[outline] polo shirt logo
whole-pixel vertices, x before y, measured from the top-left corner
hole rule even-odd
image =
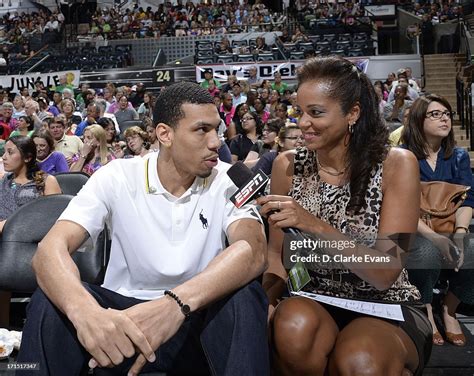
[[[208,221],[204,216],[202,213],[203,211],[203,209],[202,209],[199,215],[199,219],[201,222],[204,229],[207,229],[208,227]]]

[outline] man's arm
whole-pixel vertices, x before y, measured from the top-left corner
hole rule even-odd
[[[254,279],[263,273],[267,266],[267,259],[266,240],[263,227],[260,223],[252,219],[241,219],[232,223],[227,230],[230,246],[214,258],[202,272],[189,280],[173,289],[173,291],[183,303],[189,305],[191,311],[195,311],[226,296]],[[175,334],[184,320],[184,316],[176,302],[168,296],[160,299],[136,305],[126,310],[126,314],[132,319],[143,333],[147,333],[147,337],[154,351]],[[130,375],[137,375],[145,364],[147,360],[140,354],[129,372]]]
[[[100,365],[105,367],[119,364],[126,358],[135,355],[135,345],[143,352],[150,361],[154,361],[154,353],[144,335],[128,317],[120,311],[102,308],[90,293],[86,290],[81,281],[79,270],[70,256],[88,238],[88,232],[81,226],[71,221],[58,221],[40,243],[38,249],[33,258],[32,265],[37,277],[39,286],[53,303],[57,307],[64,313],[76,328],[79,341]]]

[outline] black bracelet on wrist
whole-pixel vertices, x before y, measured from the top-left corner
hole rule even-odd
[[[181,311],[185,317],[185,319],[188,319],[190,315],[191,311],[189,305],[183,303],[176,294],[169,290],[165,290],[164,293],[164,295],[168,295],[169,296],[174,300],[175,300],[181,309]]]

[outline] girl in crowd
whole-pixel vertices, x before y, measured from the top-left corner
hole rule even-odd
[[[148,134],[139,127],[138,126],[134,126],[125,130],[124,134],[127,144],[131,156],[141,156],[141,157],[145,155],[149,152],[148,147],[149,146],[148,139]]]
[[[472,187],[472,175],[469,154],[463,149],[455,146],[452,124],[452,112],[450,104],[445,98],[435,95],[417,98],[410,110],[408,125],[404,127],[402,134],[403,147],[413,152],[418,160],[421,181],[440,181]],[[420,291],[423,303],[427,306],[428,314],[433,330],[433,344],[442,345],[444,340],[437,328],[432,312],[433,289],[440,275],[441,268],[447,268],[441,261],[451,258],[449,249],[454,245],[448,234],[437,234],[421,220],[418,220],[418,231],[423,235],[417,237],[412,258],[414,265],[424,265],[423,269],[409,269],[410,280],[417,286]],[[446,276],[449,282],[449,288],[443,299],[441,313],[445,328],[446,340],[457,346],[462,346],[466,345],[466,339],[456,318],[456,311],[460,302],[468,304],[474,304],[474,273],[469,269],[461,269],[462,258],[458,264],[445,271]],[[466,236],[472,216],[472,209],[474,205],[474,197],[470,189],[466,199],[456,213],[456,218],[454,240],[463,252],[464,260],[472,259],[472,250],[469,246],[469,240]]]
[[[18,122],[17,129],[10,134],[10,138],[17,136],[25,136],[30,137],[33,135],[34,131],[34,121],[32,117],[28,116],[21,116]]]
[[[121,158],[124,156],[122,155],[116,155],[115,152],[115,145],[117,141],[117,134],[115,126],[115,124],[111,118],[106,117],[102,117],[96,122],[105,130],[106,134],[106,138],[107,148],[109,152],[113,154],[117,158]]]
[[[231,140],[237,136],[237,135],[242,133],[242,118],[245,114],[249,112],[249,107],[246,103],[242,103],[238,105],[237,105],[233,118],[227,129],[227,136],[228,140]]]
[[[256,98],[254,102],[254,107],[255,111],[260,118],[262,123],[266,123],[270,117],[270,113],[265,109],[267,104],[265,100],[261,98]]]
[[[72,157],[72,163],[70,169],[71,172],[82,171],[89,175],[91,175],[100,168],[115,158],[113,154],[109,152],[107,148],[106,133],[104,129],[99,124],[94,124],[85,128],[84,133],[84,142],[82,151]]]
[[[275,108],[275,116],[280,119],[285,123],[288,119],[288,109],[287,105],[281,102],[277,104]]]
[[[262,214],[268,217],[270,231],[268,248],[269,266],[263,277],[263,285],[269,297],[271,335],[276,366],[281,374],[347,374],[400,375],[409,373],[420,375],[431,351],[431,326],[419,303],[420,293],[409,283],[407,272],[401,266],[401,248],[387,238],[379,242],[379,236],[390,234],[394,240],[399,234],[416,232],[420,198],[418,166],[413,155],[401,149],[388,149],[388,130],[380,119],[376,95],[368,77],[349,61],[338,57],[309,59],[298,71],[298,103],[301,113],[299,124],[305,138],[305,147],[279,154],[273,165],[270,195],[258,199]],[[313,262],[305,264],[310,280],[298,293],[310,293],[350,300],[351,305],[358,302],[376,301],[399,305],[405,321],[397,321],[329,305],[312,299],[294,296],[277,304],[286,285],[287,273],[282,263],[283,228],[292,227],[323,240],[327,239],[350,242],[355,245],[339,250],[327,247],[309,252],[313,256],[324,254],[346,258],[334,263]],[[365,259],[369,256],[385,261],[378,264],[350,262],[352,257]]]
[[[55,146],[53,137],[47,129],[42,129],[37,131],[33,134],[32,138],[36,146],[37,154],[36,160],[39,168],[46,173],[53,175],[63,172],[69,172],[69,167],[65,157],[62,153],[54,151]]]
[[[266,175],[270,176],[272,173],[272,168],[273,162],[280,152],[284,152],[289,150],[293,150],[297,147],[302,145],[304,141],[301,130],[296,124],[291,124],[281,127],[277,139],[276,137],[277,148],[276,150],[272,150],[269,152],[262,155],[252,169],[254,171],[262,170]]]
[[[42,195],[59,194],[61,190],[54,176],[49,175],[39,169],[37,162],[37,148],[31,137],[21,136],[14,136],[6,142],[3,160],[4,170],[7,172],[0,182],[0,234],[2,230],[7,219],[16,209],[30,201]]]
[[[272,117],[276,117],[276,107],[280,102],[280,93],[277,91],[279,90],[271,90],[270,95],[267,106],[267,109]]]
[[[140,105],[137,111],[139,115],[139,119],[142,120],[146,117],[152,118],[153,116],[153,112],[155,100],[153,93],[152,93],[148,91],[144,93],[144,97],[143,98],[144,102]]]
[[[232,162],[234,163],[237,161],[244,161],[252,147],[256,143],[261,143],[259,138],[262,134],[262,124],[258,115],[254,112],[246,112],[242,117],[242,132],[237,135],[231,142],[229,147],[231,152],[232,158]]]
[[[270,119],[267,124],[264,125],[262,132],[261,143],[256,143],[253,145],[244,162],[248,167],[252,167],[258,162],[259,158],[268,152],[272,150],[276,150],[278,146],[277,141],[277,137],[279,133],[281,128],[285,127],[285,122],[282,120],[277,118],[275,119]]]
[[[146,128],[145,128],[148,135],[148,139],[150,144],[149,149],[150,152],[155,152],[159,151],[160,147],[160,144],[157,138],[156,131],[156,126],[150,118],[145,118],[144,117],[143,122]]]
[[[24,101],[21,95],[16,95],[14,98],[13,103],[13,107],[14,105],[12,117],[13,118],[17,120],[18,120],[20,116],[22,116],[26,115],[24,108]]]

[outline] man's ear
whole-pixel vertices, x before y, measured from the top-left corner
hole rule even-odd
[[[159,140],[160,144],[166,147],[170,147],[172,145],[174,137],[174,129],[168,125],[164,123],[159,123],[156,128],[156,132],[158,140]]]

